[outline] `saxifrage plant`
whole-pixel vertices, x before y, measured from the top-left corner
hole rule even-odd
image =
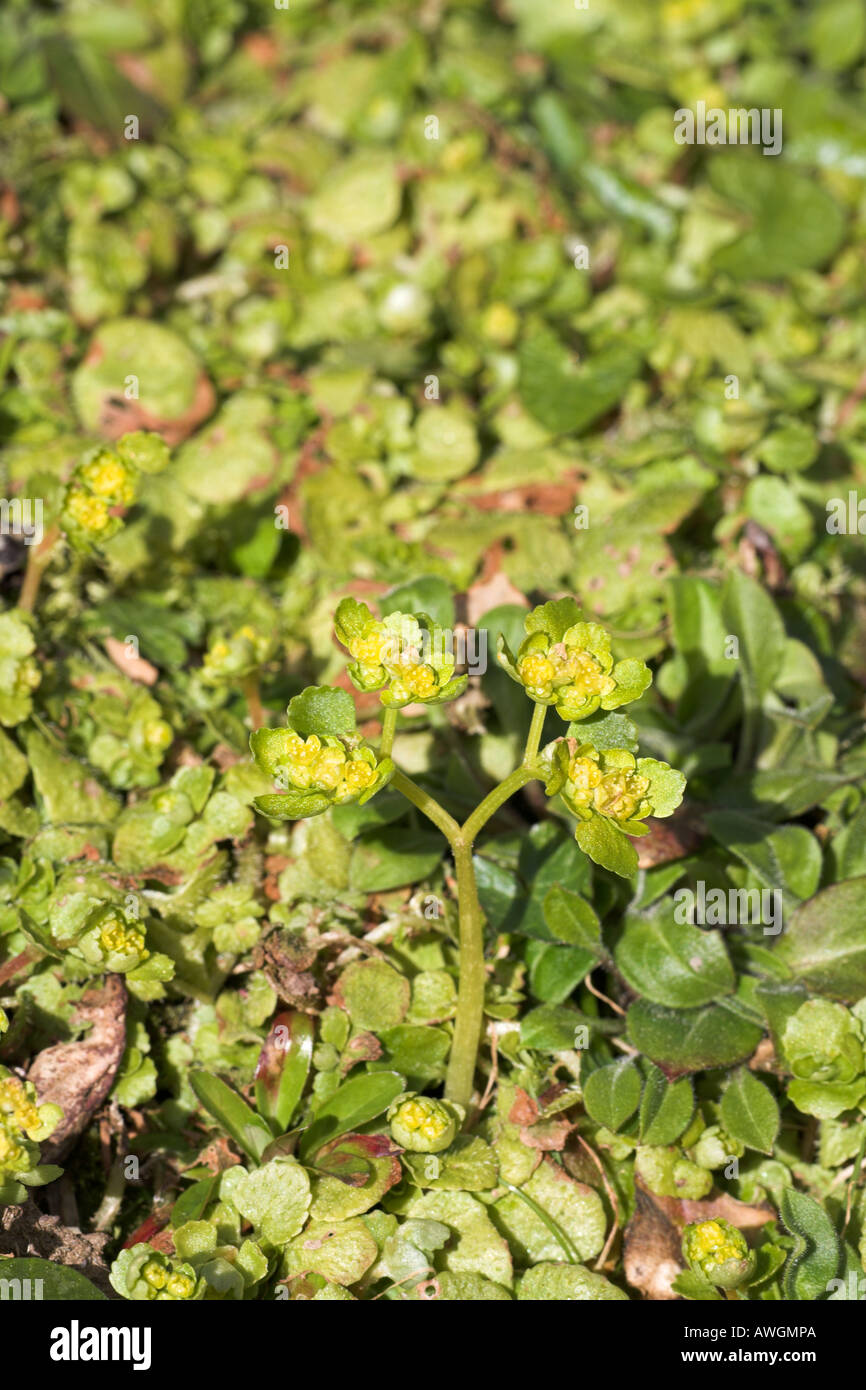
[[[619,745],[628,723],[604,716],[641,696],[652,678],[644,662],[632,659],[612,662],[610,637],[601,625],[585,621],[576,601],[566,598],[535,607],[525,620],[526,637],[515,657],[500,636],[497,659],[510,676],[522,686],[534,706],[520,765],[488,793],[461,825],[428,792],[400,770],[391,757],[398,710],[410,704],[436,704],[459,697],[467,678],[454,675],[453,635],[441,630],[427,614],[395,612],[378,621],[366,605],[346,597],[335,611],[335,633],[352,658],[348,674],[359,691],[379,691],[384,713],[378,753],[357,733],[354,705],[345,691],[335,687],[310,687],[289,703],[286,729],[257,729],[249,743],[257,763],[281,789],[255,800],[256,809],[271,818],[294,820],[322,813],[331,806],[365,802],[389,782],[443,833],[453,854],[459,917],[459,991],[445,1086],[445,1097],[464,1108],[470,1104],[482,1027],[486,978],[483,921],[472,861],[476,838],[503,804],[534,779],[544,782],[547,796],[559,795],[577,818],[577,844],[596,864],[627,877],[635,870],[638,855],[627,837],[647,834],[646,816],[669,817],[682,800],[686,778],[663,761],[635,756]],[[550,707],[567,726],[566,733],[541,748],[545,718]]]

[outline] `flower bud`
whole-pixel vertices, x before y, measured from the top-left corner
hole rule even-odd
[[[125,463],[146,474],[155,474],[164,470],[170,459],[170,450],[160,435],[150,431],[137,431],[122,436],[116,446],[119,455]]]
[[[448,1148],[456,1137],[464,1116],[463,1108],[443,1100],[438,1100],[415,1093],[406,1093],[397,1097],[389,1109],[387,1117],[390,1124],[392,1139],[403,1148],[413,1152],[436,1153]]]
[[[692,1269],[720,1288],[734,1290],[752,1276],[756,1261],[741,1231],[722,1218],[688,1224],[683,1235],[682,1248],[684,1257]]]

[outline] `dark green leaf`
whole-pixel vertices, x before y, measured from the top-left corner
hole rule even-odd
[[[734,991],[735,976],[720,934],[675,921],[671,913],[671,904],[667,900],[652,916],[629,918],[614,953],[617,966],[632,988],[656,1003],[679,1008],[697,1007]]]
[[[780,1206],[780,1215],[786,1227],[795,1237],[795,1247],[788,1260],[784,1274],[785,1295],[789,1300],[814,1301],[827,1297],[829,1281],[836,1277],[842,1256],[841,1246],[830,1217],[819,1203],[806,1194],[790,1187],[785,1189]]]
[[[405,1089],[405,1078],[393,1071],[361,1074],[344,1082],[333,1095],[318,1108],[313,1122],[303,1135],[299,1151],[302,1159],[309,1158],[321,1145],[343,1134],[357,1129],[375,1119],[387,1109],[393,1099]]]
[[[866,899],[866,876],[832,885],[820,892],[797,910],[774,949],[779,959],[811,990],[840,1000],[855,1001],[866,995],[866,934],[863,929],[863,912]]]
[[[265,1120],[256,1114],[242,1097],[219,1078],[203,1071],[192,1071],[189,1077],[192,1088],[200,1102],[250,1158],[257,1160],[273,1137],[270,1129]]]
[[[106,1295],[78,1270],[51,1260],[32,1257],[3,1259],[0,1263],[0,1285],[9,1281],[10,1292],[4,1291],[0,1296],[4,1299],[15,1299],[74,1302],[87,1301],[106,1301]]]
[[[734,1075],[723,1094],[721,1104],[721,1121],[726,1132],[749,1147],[769,1155],[772,1154],[780,1123],[779,1107],[769,1088],[745,1068],[740,1068]]]
[[[750,1022],[721,1007],[712,1005],[692,1010],[673,1009],[639,1000],[628,1009],[627,1030],[630,1041],[638,1050],[657,1063],[669,1075],[729,1066],[746,1058],[753,1052],[761,1038],[761,1030]]]
[[[588,1112],[595,1121],[614,1131],[619,1129],[638,1107],[641,1094],[641,1082],[640,1075],[633,1061],[627,1057],[600,1068],[589,1076],[584,1086],[584,1103]]]
[[[669,1146],[684,1132],[691,1120],[695,1102],[691,1083],[687,1077],[671,1083],[657,1067],[651,1066],[644,1086],[640,1104],[640,1137],[643,1144],[658,1146]]]

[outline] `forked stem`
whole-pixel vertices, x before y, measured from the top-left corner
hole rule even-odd
[[[393,774],[391,785],[400,792],[443,832],[449,843],[454,859],[457,882],[459,949],[459,980],[457,1008],[445,1084],[446,1098],[468,1108],[472,1099],[477,1056],[482,1034],[486,979],[483,916],[478,896],[473,859],[473,846],[478,833],[507,800],[530,781],[542,777],[537,761],[546,711],[546,706],[535,704],[521,765],[490,791],[461,827],[435,798],[398,770]],[[397,711],[387,710],[384,717],[381,750],[383,757],[391,753]]]

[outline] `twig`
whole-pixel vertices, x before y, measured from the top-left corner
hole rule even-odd
[[[498,1054],[497,1033],[494,1025],[488,1030],[491,1052],[491,1071],[483,1094],[478,1107],[479,1112],[484,1110],[489,1102],[498,1077]]]
[[[604,1002],[620,1016],[625,1018],[625,1010],[623,1009],[611,999],[595,987],[592,983],[590,973],[582,981],[592,995]]]
[[[613,1211],[614,1222],[608,1237],[595,1265],[595,1269],[599,1270],[603,1267],[616,1233],[619,1228],[619,1204],[614,1190],[608,1179],[604,1166],[600,1158],[582,1136],[577,1132],[576,1137],[600,1172],[605,1189]]]

